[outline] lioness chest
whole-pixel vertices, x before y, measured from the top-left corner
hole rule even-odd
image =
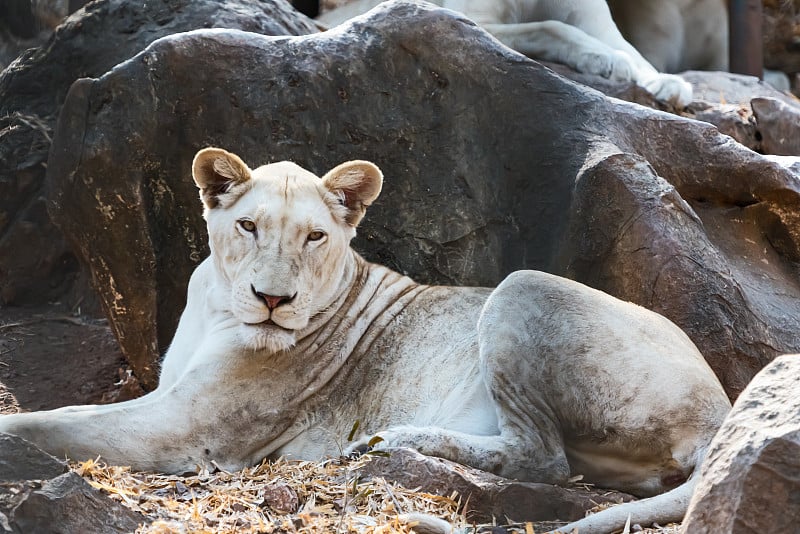
[[[477,328],[481,307],[490,293],[488,289],[414,285],[391,302],[375,303],[380,309],[364,313],[372,319],[362,332],[353,332],[359,339],[346,361],[320,394],[308,400],[299,419],[304,427],[295,438],[277,450],[275,454],[301,458],[311,458],[340,453],[345,448],[348,434],[357,420],[362,432],[368,434],[393,425],[433,426],[474,434],[489,434],[497,432],[496,415],[480,370]]]

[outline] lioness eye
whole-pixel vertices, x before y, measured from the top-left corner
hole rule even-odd
[[[323,238],[325,234],[321,231],[314,231],[310,232],[307,238],[310,241],[317,241]]]
[[[246,231],[251,233],[256,231],[256,225],[253,221],[249,220],[241,220],[239,221],[238,221],[240,226]]]

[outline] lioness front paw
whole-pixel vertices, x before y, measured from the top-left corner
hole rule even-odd
[[[642,86],[655,96],[658,100],[669,103],[679,108],[684,108],[692,101],[693,89],[691,85],[678,75],[658,73],[658,75],[647,80],[643,80],[639,82]]]
[[[595,52],[581,54],[578,58],[576,62],[575,68],[580,72],[597,75],[613,81],[632,81],[637,70],[634,62],[628,54],[622,51],[612,49],[609,53]]]

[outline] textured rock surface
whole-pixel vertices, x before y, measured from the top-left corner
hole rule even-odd
[[[800,387],[800,355],[787,355],[777,359],[759,373],[742,393],[711,444],[683,527],[684,531],[698,534],[723,532],[733,534],[776,532],[796,532],[800,519],[800,403],[797,392]]]
[[[92,487],[77,474],[70,472],[53,479],[44,481],[40,485],[32,482],[21,484],[27,491],[21,492],[22,498],[8,515],[12,531],[20,533],[63,534],[82,534],[93,532],[108,534],[133,532],[139,525],[147,521],[144,517],[115,502]]]
[[[155,381],[154,364],[172,337],[190,271],[206,254],[205,230],[189,168],[195,151],[210,144],[230,148],[252,165],[289,158],[319,173],[348,158],[373,160],[386,172],[385,190],[366,218],[354,245],[365,255],[426,282],[492,285],[513,269],[532,268],[564,274],[667,315],[688,333],[713,366],[731,395],[736,395],[760,368],[781,353],[799,350],[800,300],[797,271],[800,236],[800,187],[797,174],[742,147],[710,126],[614,100],[560,78],[542,66],[500,46],[474,24],[451,13],[401,2],[337,31],[299,38],[272,38],[233,31],[201,31],[164,38],[102,78],[75,83],[63,110],[47,171],[55,216],[90,264],[123,349],[141,379],[151,388]]]
[[[579,487],[567,488],[545,484],[528,483],[511,480],[442,459],[425,456],[412,449],[402,448],[392,448],[385,451],[389,453],[389,457],[375,457],[358,472],[368,476],[379,476],[410,488],[420,488],[424,491],[449,497],[455,490],[465,505],[466,516],[470,521],[485,522],[507,518],[513,521],[541,521],[557,519],[568,521],[579,519],[585,516],[587,511],[601,504],[622,502],[633,499],[630,495],[614,491],[590,490]]]
[[[52,35],[53,31],[69,13],[74,12],[85,4],[88,0],[4,0],[0,5],[0,72],[23,52],[28,49],[43,45]]]
[[[48,479],[57,477],[69,471],[66,463],[44,452],[34,445],[21,438],[6,434],[0,434],[0,481],[14,481],[30,479]]]
[[[754,98],[751,102],[752,109],[758,125],[759,134],[762,138],[763,153],[779,155],[800,155],[800,107],[794,106],[773,98]]]
[[[144,517],[120,505],[93,488],[77,474],[69,472],[65,464],[22,439],[0,433],[0,527],[5,532],[47,534],[124,533],[131,532],[146,521]]]
[[[256,0],[168,0],[134,5],[123,0],[101,0],[72,15],[43,47],[27,51],[20,60],[0,74],[0,303],[22,304],[47,301],[62,295],[78,271],[74,257],[46,214],[43,190],[46,163],[54,124],[61,105],[72,82],[80,77],[101,75],[118,63],[133,56],[154,40],[165,35],[197,28],[228,27],[271,35],[302,34],[315,31],[313,24],[293,10],[286,0],[263,2]]]
[[[797,116],[800,112],[800,102],[793,96],[780,91],[754,77],[723,72],[688,71],[681,74],[693,87],[693,101],[684,109],[678,110],[656,101],[650,93],[632,83],[614,82],[597,76],[573,72],[565,66],[547,63],[548,66],[565,77],[596,89],[607,95],[653,108],[672,112],[685,117],[708,122],[743,145],[759,153],[783,155],[800,155],[800,147],[797,140],[799,128]]]

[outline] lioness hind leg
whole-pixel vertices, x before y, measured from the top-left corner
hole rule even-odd
[[[558,415],[552,408],[556,389],[549,359],[563,357],[546,344],[547,332],[530,336],[531,327],[536,328],[536,318],[544,312],[530,295],[530,272],[513,274],[492,293],[484,306],[478,325],[481,371],[496,409],[500,433],[514,454],[511,459],[499,472],[505,476],[540,482],[563,482],[568,478],[570,471],[565,449],[564,434]]]
[[[436,427],[394,426],[378,433],[383,440],[375,446],[379,448],[394,447],[409,447],[417,450],[422,454],[443,458],[509,478],[546,483],[559,484],[565,482],[569,475],[569,468],[563,449],[556,443],[547,444],[539,438],[536,431],[526,428],[524,437],[511,432],[511,425],[506,425],[504,434],[496,435],[477,435]],[[348,452],[361,450],[370,437],[366,436],[348,448]]]
[[[201,379],[191,384],[184,382],[175,387],[159,388],[144,396],[116,404],[75,406],[61,408],[54,410],[0,416],[0,432],[13,434],[29,440],[53,455],[80,461],[100,456],[110,464],[130,466],[134,469],[175,473],[194,471],[200,466],[213,461],[225,469],[238,469],[251,462],[241,451],[251,450],[252,440],[242,434],[244,441],[225,432],[225,419],[232,412],[220,408],[222,401],[208,394]]]

